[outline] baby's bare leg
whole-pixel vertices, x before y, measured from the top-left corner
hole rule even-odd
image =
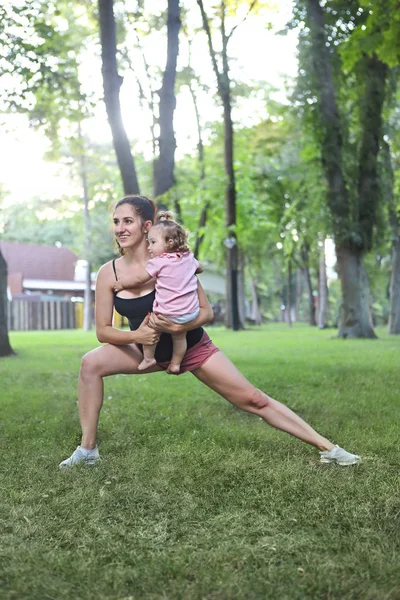
[[[156,364],[155,355],[155,351],[157,344],[152,344],[154,345],[144,345],[143,348],[143,353],[144,357],[143,359],[138,366],[138,370],[141,371],[148,369],[148,368],[153,366]]]
[[[186,333],[172,335],[173,347],[173,352],[171,360],[166,372],[170,374],[179,374],[180,370],[180,365],[186,352],[187,348]]]

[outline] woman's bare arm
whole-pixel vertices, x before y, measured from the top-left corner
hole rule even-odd
[[[198,283],[198,292],[200,311],[198,317],[194,320],[184,324],[175,324],[166,317],[152,313],[149,319],[149,326],[158,332],[164,332],[172,334],[177,333],[183,333],[201,326],[212,322],[214,317],[213,311],[206,295],[199,280]]]
[[[96,293],[95,312],[96,334],[99,342],[117,345],[123,345],[133,343],[138,343],[146,345],[157,343],[160,334],[148,326],[147,317],[136,331],[123,331],[116,328],[112,324],[114,308],[114,296],[112,287],[114,280],[111,263],[107,263],[99,271],[96,283]]]

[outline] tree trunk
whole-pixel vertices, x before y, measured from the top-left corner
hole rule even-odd
[[[287,283],[287,291],[286,308],[287,322],[289,327],[293,326],[292,325],[292,260],[290,259],[288,260]]]
[[[238,282],[238,289],[239,309],[239,313],[240,327],[245,329],[246,317],[246,306],[245,283],[245,266],[242,253],[239,256]]]
[[[190,79],[189,82],[189,88],[191,95],[195,112],[197,130],[198,142],[197,146],[198,150],[198,159],[200,171],[199,185],[200,193],[200,200],[202,203],[202,207],[200,215],[198,227],[196,233],[196,237],[193,254],[198,259],[201,245],[204,239],[204,229],[207,221],[208,211],[210,204],[209,199],[203,200],[202,196],[204,191],[206,176],[204,154],[204,145],[202,135],[202,131],[200,119],[200,116],[196,94]]]
[[[390,306],[389,329],[389,334],[400,334],[400,237],[398,236],[392,243],[392,269],[390,287]]]
[[[231,300],[231,328],[235,331],[241,328],[239,312],[239,294],[238,281],[239,249],[235,230],[236,224],[236,186],[234,168],[234,131],[232,118],[231,87],[227,49],[228,39],[225,28],[225,3],[221,1],[221,26],[222,48],[222,62],[223,68],[222,73],[219,78],[219,92],[223,104],[224,114],[224,151],[225,173],[227,178],[225,195],[226,203],[226,222],[228,237],[235,242],[233,246],[228,245],[227,258],[227,275],[230,282]]]
[[[260,311],[257,290],[257,285],[255,279],[252,277],[250,277],[251,290],[252,296],[252,301],[251,320],[257,325],[261,325],[262,321],[261,313]]]
[[[108,119],[112,133],[113,143],[122,180],[125,194],[139,194],[139,187],[133,157],[131,153],[130,144],[122,120],[119,94],[123,79],[118,73],[116,56],[117,52],[116,39],[116,29],[113,8],[113,0],[98,0],[100,30],[104,97]]]
[[[87,172],[85,150],[81,127],[81,123],[78,123],[78,135],[80,143],[80,155],[79,155],[84,207],[83,214],[84,212],[84,257],[86,261],[84,300],[83,331],[90,331],[92,326],[92,303],[91,280],[91,265],[90,261],[91,255],[91,228],[89,206],[89,195],[87,177]]]
[[[390,310],[388,328],[389,334],[400,335],[400,214],[397,208],[394,198],[394,176],[390,148],[386,139],[382,139],[382,155],[383,163],[382,190],[388,206],[389,219],[392,231],[392,258],[390,288]]]
[[[296,323],[299,319],[300,307],[301,307],[303,291],[303,273],[301,269],[296,269],[296,290],[295,301],[294,316],[294,320]]]
[[[157,197],[163,194],[173,187],[174,183],[174,161],[176,145],[173,123],[173,118],[176,105],[175,88],[177,59],[179,51],[179,33],[181,24],[180,15],[180,7],[179,0],[168,0],[168,21],[167,25],[168,33],[167,61],[164,73],[162,86],[160,91],[159,120],[160,131],[159,144],[159,155],[155,165],[155,196]]]
[[[227,282],[229,291],[228,298],[228,310],[230,317],[230,327],[234,330],[240,330],[238,293],[238,273],[239,251],[235,229],[236,225],[236,191],[233,150],[234,144],[234,132],[232,119],[231,96],[227,45],[230,37],[226,35],[225,24],[225,3],[221,1],[221,28],[222,50],[222,73],[219,69],[213,44],[210,27],[202,0],[197,0],[201,12],[204,29],[207,35],[211,59],[217,82],[219,95],[223,104],[224,126],[224,160],[226,179],[225,201],[226,207],[226,227],[227,231],[226,248]]]
[[[382,138],[382,111],[385,98],[385,86],[387,71],[387,66],[380,61],[377,56],[364,57],[364,67],[366,74],[365,92],[362,105],[361,116],[361,122],[362,134],[359,159],[358,188],[357,206],[358,210],[358,229],[362,242],[362,251],[370,251],[373,246],[373,234],[376,223],[376,210],[382,196],[380,183],[378,175],[378,156]]]
[[[225,325],[235,331],[240,329],[239,304],[239,297],[238,268],[239,258],[238,249],[234,237],[232,236],[227,239],[226,259],[227,270],[226,275],[226,314]],[[235,244],[231,247],[229,246],[233,243]]]
[[[207,220],[209,204],[208,200],[206,200],[201,211],[198,228],[196,234],[196,239],[193,254],[198,260],[201,245],[204,239],[204,230]]]
[[[309,315],[309,322],[310,326],[316,326],[316,312],[315,301],[313,293],[313,288],[311,279],[311,275],[309,265],[309,244],[305,242],[302,247],[301,252],[302,259],[303,263],[303,270],[305,277],[308,295]]]
[[[230,308],[231,316],[231,327],[234,331],[240,329],[240,322],[238,306],[238,273],[239,251],[236,234],[233,229],[236,225],[236,190],[234,169],[233,162],[233,125],[231,115],[231,103],[230,92],[223,97],[224,109],[224,147],[225,171],[227,179],[225,195],[226,211],[226,222],[228,239],[231,241],[227,248],[227,277],[229,282],[231,297],[231,304]]]
[[[309,326],[316,326],[316,312],[315,301],[313,293],[313,286],[312,286],[310,270],[308,263],[304,268],[304,272],[306,283],[308,296],[309,314]]]
[[[281,275],[280,268],[275,257],[273,255],[272,261],[276,294],[279,298],[280,304],[280,321],[283,322],[285,321],[286,302],[285,291],[285,284]]]
[[[156,184],[155,177],[155,165],[157,158],[157,151],[158,141],[156,135],[156,130],[158,122],[158,119],[156,115],[156,108],[155,91],[153,90],[152,79],[149,66],[142,46],[140,36],[136,30],[136,46],[140,53],[142,58],[144,70],[146,76],[148,89],[146,93],[140,79],[137,74],[134,66],[128,55],[125,57],[135,77],[138,86],[139,94],[139,99],[141,107],[146,106],[151,116],[151,123],[150,128],[152,147],[153,177],[152,186],[152,195],[155,196],[155,188]]]
[[[327,199],[332,215],[334,232],[336,241],[341,245],[348,239],[350,213],[350,205],[343,172],[343,145],[341,125],[337,104],[330,52],[326,45],[323,12],[318,0],[307,0],[307,10],[311,36],[311,49],[312,61],[318,87],[319,103],[323,133],[321,145],[323,167],[328,185]]]
[[[14,354],[9,341],[7,317],[8,309],[8,305],[7,288],[8,284],[7,277],[7,264],[0,250],[0,357],[9,356]]]
[[[184,224],[184,219],[178,195],[174,193],[173,205],[173,209],[175,213],[175,217],[178,222],[182,224]]]
[[[319,265],[319,274],[318,297],[318,328],[323,329],[327,327],[328,311],[328,294],[327,277],[324,245],[321,250]]]
[[[368,278],[362,263],[361,253],[344,248],[336,247],[337,259],[337,267],[342,289],[342,303],[340,311],[339,326],[338,336],[345,338],[376,338],[373,328],[369,304],[369,289]]]

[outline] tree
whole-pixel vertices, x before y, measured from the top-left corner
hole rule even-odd
[[[197,97],[194,85],[194,76],[189,64],[188,71],[189,71],[188,84],[192,100],[196,118],[196,122],[198,141],[197,146],[198,154],[199,176],[199,183],[201,210],[198,225],[196,232],[196,239],[193,252],[195,257],[198,258],[201,246],[204,239],[204,233],[207,221],[208,210],[210,205],[210,202],[208,198],[204,196],[204,191],[206,176],[203,135],[200,118],[200,114]]]
[[[310,266],[309,256],[310,252],[310,244],[306,241],[304,241],[301,247],[300,251],[300,255],[302,259],[303,264],[302,268],[304,275],[307,287],[308,294],[309,314],[309,324],[314,327],[317,324],[316,319],[316,309],[314,299],[313,291],[313,287],[311,279]]]
[[[231,83],[229,69],[228,44],[231,37],[237,27],[235,25],[228,34],[226,27],[226,3],[222,0],[219,7],[220,26],[222,68],[218,66],[217,55],[213,43],[209,19],[204,7],[203,0],[197,0],[202,19],[203,27],[207,37],[210,55],[214,72],[216,77],[218,93],[223,107],[224,135],[224,149],[226,184],[225,198],[226,216],[226,238],[225,243],[227,250],[227,273],[230,326],[234,331],[241,327],[239,312],[238,289],[239,251],[236,229],[236,188],[234,166],[234,131],[232,117]],[[249,11],[253,8],[255,1],[250,4]]]
[[[325,244],[321,242],[320,255],[319,266],[318,289],[318,315],[317,322],[320,329],[327,327],[328,313],[329,302],[328,301],[328,293],[327,272],[326,267]]]
[[[180,13],[180,5],[179,0],[168,0],[167,29],[167,37],[168,41],[167,52],[167,61],[163,76],[162,86],[159,92],[160,101],[159,106],[159,126],[160,130],[159,141],[159,154],[154,166],[155,168],[155,194],[156,198],[162,195],[174,186],[174,162],[176,143],[173,124],[173,117],[176,105],[175,87],[177,60],[179,51],[179,32],[181,24]]]
[[[0,357],[11,356],[14,352],[9,341],[7,315],[8,304],[7,289],[8,284],[7,279],[7,264],[0,250]]]
[[[327,200],[332,216],[332,226],[336,247],[338,271],[342,289],[342,307],[339,322],[339,337],[375,337],[370,314],[368,281],[362,259],[364,254],[372,249],[374,224],[379,197],[377,162],[382,130],[382,111],[385,95],[387,67],[378,57],[374,50],[367,52],[365,47],[356,60],[358,73],[364,84],[364,94],[359,117],[360,132],[357,188],[349,190],[346,180],[344,161],[343,125],[338,107],[333,62],[333,51],[327,39],[323,10],[318,0],[306,0],[307,24],[310,30],[310,49],[317,90],[321,129],[321,156],[328,187]],[[338,17],[336,12],[334,16],[337,22]]]
[[[84,331],[90,331],[92,324],[92,302],[91,279],[91,263],[90,259],[91,255],[91,224],[89,208],[89,197],[88,180],[87,163],[86,159],[84,141],[82,133],[81,123],[79,121],[78,126],[78,135],[80,172],[82,185],[83,199],[84,227],[84,257],[86,261],[84,304],[83,327]]]
[[[209,91],[207,87],[202,84],[201,79],[195,72],[191,65],[191,52],[192,40],[188,39],[188,65],[179,72],[178,82],[181,86],[187,86],[189,90],[193,105],[196,120],[197,140],[197,151],[199,176],[198,185],[198,202],[200,206],[200,212],[199,219],[195,234],[196,236],[193,251],[195,257],[198,258],[203,240],[207,221],[207,216],[210,205],[210,198],[205,195],[206,181],[205,148],[203,137],[203,131],[199,106],[198,94],[198,90],[201,89]]]
[[[116,28],[113,7],[113,0],[99,0],[99,18],[101,45],[103,85],[104,89],[104,98],[108,119],[112,134],[113,142],[122,179],[125,194],[139,194],[139,186],[133,157],[131,152],[130,145],[123,123],[119,95],[123,79],[118,73],[117,62],[117,51]]]
[[[390,310],[388,328],[389,334],[400,334],[400,212],[394,198],[394,175],[391,157],[391,149],[389,143],[383,139],[382,150],[382,159],[384,170],[383,179],[383,183],[388,210],[389,221],[391,230],[391,257],[392,261],[391,265],[390,292]]]

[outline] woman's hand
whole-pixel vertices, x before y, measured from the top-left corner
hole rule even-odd
[[[147,315],[137,330],[134,331],[135,337],[135,343],[146,345],[152,345],[158,343],[160,337],[160,333],[149,325],[150,317],[151,316]]]
[[[171,321],[167,317],[152,312],[148,319],[148,323],[149,327],[153,329],[155,333],[156,332],[160,333],[162,332],[172,334],[179,333],[181,330],[185,332],[185,328]]]

